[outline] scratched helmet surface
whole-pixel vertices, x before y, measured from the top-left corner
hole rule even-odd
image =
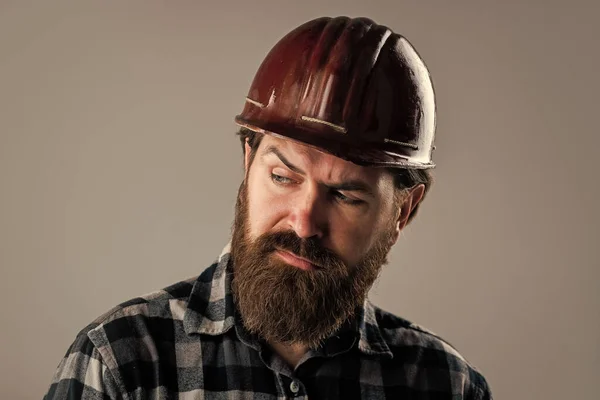
[[[305,23],[291,31],[278,41],[266,56],[255,75],[247,96],[243,111],[234,119],[238,125],[247,129],[293,140],[308,145],[359,165],[370,166],[427,169],[435,166],[432,157],[436,124],[436,109],[433,85],[428,69],[414,48],[406,38],[367,18],[323,17]]]

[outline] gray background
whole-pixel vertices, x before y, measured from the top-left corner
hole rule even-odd
[[[591,1],[281,1],[238,2],[164,1],[0,1],[0,288],[1,310],[0,397],[13,399],[40,398],[50,382],[53,371],[80,328],[117,303],[199,273],[215,258],[228,240],[242,164],[232,117],[241,110],[253,74],[268,50],[287,31],[309,19],[323,15],[368,16],[408,36],[432,70],[439,102],[436,184],[414,223],[405,231],[371,297],[378,305],[428,327],[446,338],[487,375],[497,399],[597,399],[600,359],[598,243],[600,225],[597,154],[600,143],[598,136],[598,5]]]

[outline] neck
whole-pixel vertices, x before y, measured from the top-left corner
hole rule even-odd
[[[308,346],[301,344],[292,344],[290,345],[277,342],[269,342],[269,344],[274,351],[293,369],[297,366],[299,362],[302,358],[309,350]]]

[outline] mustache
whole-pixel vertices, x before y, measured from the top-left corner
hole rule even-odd
[[[268,254],[276,250],[285,250],[305,259],[317,266],[327,268],[334,266],[339,268],[345,266],[345,264],[336,253],[322,246],[316,238],[302,239],[296,235],[294,231],[277,232],[264,234],[257,239],[256,243],[262,254]]]

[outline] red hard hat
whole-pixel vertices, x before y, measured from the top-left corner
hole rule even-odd
[[[427,169],[435,166],[432,160],[436,122],[436,111],[434,90],[428,69],[416,51],[406,38],[367,18],[325,17],[306,22],[288,33],[272,48],[257,71],[248,94],[243,112],[235,118],[237,124],[250,130],[294,140],[363,166],[370,166]]]

